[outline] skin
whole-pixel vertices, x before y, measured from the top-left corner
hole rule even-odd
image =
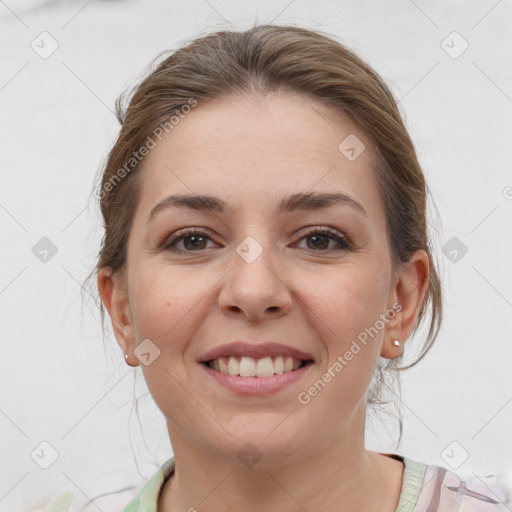
[[[427,252],[419,250],[397,272],[392,268],[386,235],[384,206],[373,171],[372,141],[346,116],[333,111],[317,101],[279,92],[262,97],[253,93],[213,101],[195,107],[146,157],[142,171],[142,191],[128,239],[127,264],[122,272],[110,276],[107,268],[98,273],[98,286],[103,303],[109,312],[116,338],[132,366],[140,365],[152,396],[165,417],[176,462],[176,473],[165,483],[159,500],[158,511],[247,511],[290,512],[299,510],[320,511],[344,510],[394,512],[397,508],[403,477],[403,463],[364,447],[365,411],[368,387],[380,357],[396,358],[403,350],[392,345],[394,339],[404,342],[411,333],[427,290],[429,265]],[[208,350],[236,339],[259,343],[271,339],[311,353],[316,363],[300,381],[267,397],[242,396],[213,383],[196,361]],[[354,339],[397,302],[403,308],[383,327],[306,406],[298,402],[297,394],[308,389],[351,345]],[[296,211],[277,216],[278,200],[293,193],[312,191],[349,193],[363,205],[367,216],[340,204],[320,211]],[[148,224],[147,217],[153,206],[168,195],[180,193],[212,194],[221,198],[233,209],[224,214],[174,207],[160,211]],[[176,252],[161,249],[158,244],[180,228],[197,227],[207,238],[177,241]],[[344,250],[333,238],[303,234],[307,226],[335,228],[353,244],[354,251]],[[349,161],[337,147],[350,134],[355,134],[367,147],[355,161]],[[149,338],[161,352],[150,365],[141,364],[133,351],[142,340]],[[248,235],[256,239],[264,252],[249,264],[235,250]],[[244,466],[236,454],[247,442],[252,442],[263,456],[253,467]]]

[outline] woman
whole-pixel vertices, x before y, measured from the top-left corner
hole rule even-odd
[[[105,164],[99,195],[106,229],[95,273],[101,299],[109,313],[116,338],[129,366],[140,366],[155,402],[165,416],[174,457],[165,463],[124,510],[139,511],[368,511],[500,510],[504,499],[499,489],[463,480],[447,468],[425,464],[397,454],[377,453],[364,448],[366,408],[380,402],[386,375],[416,364],[434,343],[442,320],[442,294],[426,228],[426,185],[414,148],[390,90],[367,64],[330,36],[296,27],[259,25],[245,32],[219,32],[196,40],[165,58],[136,88],[126,108],[116,103],[122,128]],[[399,369],[407,341],[425,319],[430,325],[419,359]]]

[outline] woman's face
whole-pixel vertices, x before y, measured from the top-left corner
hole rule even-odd
[[[113,320],[116,337],[133,364],[140,364],[153,398],[165,416],[175,454],[185,443],[213,456],[241,464],[240,449],[264,456],[260,464],[272,465],[310,455],[341,439],[350,440],[346,450],[362,444],[367,390],[380,355],[393,359],[402,351],[391,344],[393,339],[405,340],[410,333],[425,291],[426,253],[419,251],[419,265],[412,265],[405,281],[392,271],[388,246],[384,206],[371,165],[371,143],[352,121],[312,100],[280,93],[266,96],[231,97],[195,107],[147,154],[142,171],[141,194],[129,237],[125,274],[114,276],[113,295],[106,299],[106,277],[99,277],[100,290]],[[308,353],[314,361],[294,381],[277,390],[257,393],[226,388],[201,361],[208,352],[222,345],[240,340],[258,346],[271,341]],[[170,196],[213,196],[224,208],[195,208],[169,203],[150,214],[153,208]],[[324,201],[292,201],[293,197],[336,193],[351,199]],[[173,244],[172,238],[178,230],[195,228],[195,237],[181,231]],[[266,377],[230,377],[252,382]],[[210,200],[195,204],[215,206]]]

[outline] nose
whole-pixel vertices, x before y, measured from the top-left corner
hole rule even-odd
[[[279,271],[276,259],[268,248],[264,249],[252,240],[247,243],[243,243],[234,251],[231,270],[226,275],[223,286],[219,295],[219,306],[226,315],[235,316],[244,315],[249,321],[256,322],[274,319],[287,314],[290,310],[292,301],[291,290],[284,280],[283,272]]]

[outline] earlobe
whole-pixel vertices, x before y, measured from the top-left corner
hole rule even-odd
[[[423,250],[417,250],[412,256],[408,262],[402,264],[391,295],[392,300],[392,304],[399,304],[400,307],[393,319],[390,320],[385,331],[385,337],[381,353],[382,357],[390,359],[395,358],[401,354],[402,350],[393,345],[394,340],[400,340],[402,347],[411,334],[428,290],[429,282],[429,271],[430,267],[428,254]]]
[[[115,337],[124,354],[128,354],[132,352],[134,348],[133,344],[134,342],[133,327],[128,294],[125,281],[120,273],[112,273],[110,268],[106,267],[98,271],[97,281],[98,289],[101,299],[110,316]]]

